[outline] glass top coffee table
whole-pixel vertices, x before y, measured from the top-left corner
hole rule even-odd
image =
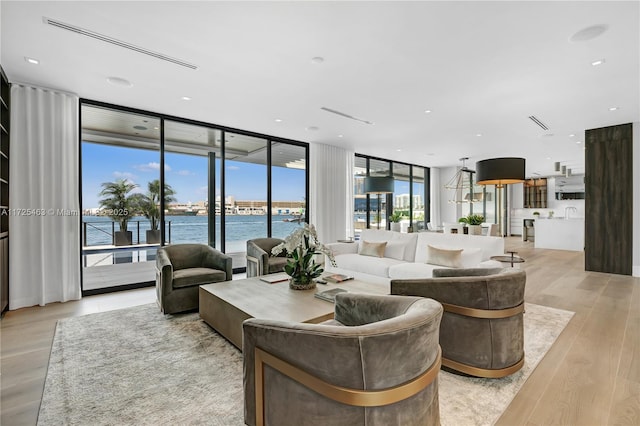
[[[514,264],[518,263],[522,263],[526,261],[523,258],[516,256],[517,252],[515,251],[507,251],[505,252],[510,254],[510,256],[505,255],[491,256],[490,259],[505,263],[510,263],[510,267],[514,267]]]

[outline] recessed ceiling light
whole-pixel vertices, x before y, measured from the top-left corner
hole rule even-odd
[[[609,111],[616,111],[620,108],[618,107],[611,107],[610,106]]]
[[[575,137],[575,134],[569,134],[568,136],[571,138]]]
[[[309,131],[317,131],[318,129],[318,127],[314,126],[313,126],[306,127],[306,130]]]
[[[159,130],[159,127],[155,126],[157,127],[154,127],[154,130]]]
[[[403,150],[401,149],[396,149],[397,152],[401,152]]]
[[[427,114],[431,113],[433,111],[429,110],[425,110],[424,113]]]
[[[282,119],[276,118],[274,121],[279,123],[283,121]]]
[[[131,82],[123,78],[117,77],[108,77],[107,80],[109,83],[117,86],[130,87],[134,86]]]
[[[593,66],[596,66],[601,65],[605,63],[605,59],[600,59],[598,60],[594,61],[590,64]]]
[[[608,28],[608,26],[603,24],[598,24],[600,25],[595,25],[587,27],[577,32],[570,37],[568,41],[575,42],[579,42],[588,41],[593,39],[603,34]]]
[[[37,65],[38,63],[39,65],[39,60],[35,59],[36,58],[24,57],[25,61],[31,64]]]
[[[481,133],[477,133],[476,136],[478,137],[482,137],[482,134]]]
[[[147,130],[147,127],[139,125],[135,125],[137,126],[133,126],[134,129],[141,130]]]
[[[185,101],[189,101],[193,99],[192,98],[187,96],[184,96],[180,98]]]
[[[546,157],[547,160],[551,160],[553,158],[549,157]]]
[[[319,57],[313,57],[311,60],[312,63],[316,64],[320,64],[324,62],[324,59],[325,58],[317,56]]]
[[[341,134],[338,135],[339,138],[343,138],[343,135]]]

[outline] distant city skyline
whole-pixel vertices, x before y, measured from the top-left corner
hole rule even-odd
[[[160,154],[154,151],[91,143],[82,143],[82,203],[83,209],[99,208],[100,193],[104,182],[111,182],[121,178],[139,185],[132,193],[146,193],[148,183],[160,177]],[[171,186],[176,193],[175,197],[178,203],[196,202],[208,199],[208,158],[200,156],[166,152],[165,157],[165,182]],[[226,160],[226,196],[233,196],[238,200],[267,200],[266,177],[266,165]],[[272,168],[272,196],[274,201],[301,201],[305,198],[304,170],[276,167]],[[220,187],[217,181],[216,194],[220,196]],[[220,161],[216,161],[216,166],[220,168]]]

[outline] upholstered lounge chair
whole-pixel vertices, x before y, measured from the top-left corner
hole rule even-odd
[[[175,244],[158,249],[156,261],[156,290],[158,303],[163,313],[170,314],[197,309],[199,304],[199,285],[232,280],[232,258],[205,244]]]
[[[285,241],[278,238],[259,238],[247,241],[246,255],[247,257],[247,264],[246,268],[247,278],[269,274],[271,273],[282,272],[287,261],[285,250],[279,256],[273,256],[270,251],[276,246]]]
[[[438,385],[437,376],[440,365],[440,350],[438,344],[438,331],[443,309],[438,302],[424,298],[341,293],[336,296],[335,318],[321,324],[293,323],[260,319],[248,319],[243,324],[244,386],[245,398],[245,423],[249,425],[349,425],[386,426],[439,425]]]
[[[391,294],[421,296],[434,299],[442,303],[445,311],[442,319],[440,331],[440,343],[443,354],[442,366],[468,375],[491,378],[503,377],[514,373],[520,369],[524,362],[524,344],[523,327],[524,295],[526,276],[525,271],[510,269],[437,269],[433,271],[434,279],[391,280]]]

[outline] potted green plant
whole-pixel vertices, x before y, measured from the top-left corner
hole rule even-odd
[[[390,227],[391,231],[399,232],[401,231],[401,227],[400,222],[402,219],[402,213],[399,211],[395,211],[390,217],[389,215]]]
[[[146,240],[147,244],[158,244],[161,240],[161,236],[159,228],[160,212],[160,183],[159,178],[148,183],[148,192],[140,197],[140,209],[142,213],[150,222],[150,230],[146,230]],[[176,201],[175,192],[169,184],[165,183],[164,188],[164,203],[166,207],[171,203]]]
[[[286,237],[284,242],[276,246],[272,250],[272,254],[277,256],[285,249],[288,257],[287,263],[284,268],[285,272],[290,276],[289,285],[291,289],[302,290],[313,289],[316,285],[314,279],[320,276],[324,270],[321,264],[315,262],[315,255],[320,254],[326,255],[330,260],[333,266],[336,266],[335,259],[331,250],[318,241],[317,233],[314,226],[305,223],[305,224]]]
[[[139,197],[134,194],[130,194],[131,191],[138,187],[138,185],[125,179],[119,179],[114,182],[108,182],[102,183],[102,190],[99,194],[102,198],[99,203],[105,214],[107,216],[119,224],[119,231],[115,231],[113,237],[114,245],[119,246],[128,245],[132,245],[132,232],[127,230],[128,221],[135,215],[139,208]]]
[[[481,225],[484,221],[484,216],[480,214],[471,214],[466,217],[466,224],[469,229],[468,233],[471,235],[482,235],[482,229]]]

